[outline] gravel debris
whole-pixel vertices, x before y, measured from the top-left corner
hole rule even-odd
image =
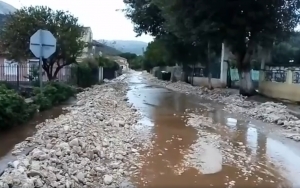
[[[68,113],[61,115],[57,118],[48,120],[43,123],[37,125],[37,133],[16,146],[12,153],[17,156],[17,160],[11,163],[0,178],[0,188],[17,187],[30,188],[39,187],[43,188],[50,187],[64,188],[111,187],[135,187],[128,181],[130,176],[143,165],[139,158],[139,151],[151,147],[151,134],[139,131],[134,127],[142,116],[127,101],[126,95],[128,88],[127,84],[123,82],[127,75],[123,75],[117,79],[108,82],[102,85],[97,85],[87,89],[77,95],[77,101],[76,105],[67,107]],[[26,155],[21,152],[29,147],[35,148]]]

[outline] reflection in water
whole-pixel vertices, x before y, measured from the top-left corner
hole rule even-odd
[[[267,138],[267,150],[266,152],[268,157],[270,161],[275,164],[281,164],[281,168],[285,169],[284,170],[291,179],[294,187],[299,187],[300,185],[300,179],[299,181],[300,173],[300,157],[297,155],[289,148],[282,143],[273,139],[269,138]]]
[[[251,153],[252,155],[256,155],[257,153],[257,143],[258,145],[257,141],[258,137],[257,136],[258,132],[257,134],[257,129],[255,128],[249,127],[247,130],[247,146],[251,149]]]
[[[0,133],[0,141],[1,145],[0,150],[0,173],[7,167],[7,163],[11,161],[15,158],[10,152],[16,144],[17,144],[23,141],[28,137],[32,136],[36,131],[36,125],[40,123],[45,121],[47,119],[55,118],[59,116],[59,115],[63,113],[63,109],[62,111],[63,106],[57,106],[49,110],[36,114],[34,118],[30,121],[24,125],[13,127],[12,129]]]
[[[140,172],[133,180],[141,187],[163,187],[174,186],[178,187],[182,186],[204,186],[227,187],[226,183],[233,181],[236,186],[277,187],[282,182],[281,177],[275,170],[278,170],[278,164],[290,165],[286,171],[295,172],[299,171],[290,163],[285,164],[283,161],[291,160],[300,160],[295,156],[293,159],[285,157],[290,153],[281,151],[276,145],[276,143],[270,143],[269,139],[264,135],[243,120],[231,118],[228,114],[221,110],[220,106],[216,107],[217,110],[209,111],[199,105],[201,102],[207,104],[207,101],[203,101],[193,96],[171,92],[165,89],[152,87],[148,87],[143,80],[134,78],[130,81],[132,85],[132,89],[128,94],[129,100],[146,115],[148,119],[154,126],[146,126],[146,129],[151,131],[155,134],[152,139],[154,148],[142,152],[141,160],[146,161]],[[244,152],[249,158],[252,165],[256,165],[258,169],[253,169],[250,176],[245,175],[245,171],[231,165],[224,164],[222,171],[216,174],[208,175],[202,175],[196,170],[192,168],[186,169],[182,166],[184,155],[197,138],[196,130],[190,127],[185,126],[187,115],[184,113],[186,109],[190,109],[196,114],[202,114],[212,118],[214,123],[213,127],[207,127],[206,131],[221,135],[225,139],[234,143],[234,149],[239,149],[242,143],[245,148]],[[268,153],[271,146],[276,148],[278,153],[277,155],[281,155],[282,161],[274,160],[270,164],[269,159],[271,155]],[[238,162],[240,153],[232,153]],[[293,174],[299,175],[297,172]]]

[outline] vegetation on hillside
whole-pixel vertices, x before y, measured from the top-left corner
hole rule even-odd
[[[113,56],[117,56],[122,53],[122,52],[113,47],[110,46],[104,42],[105,43],[98,42],[102,45],[99,47],[99,49],[103,54],[104,55]]]
[[[106,40],[100,40],[99,42],[106,44],[106,45],[114,48],[123,53],[130,53],[138,55],[143,55],[144,50],[145,50],[148,44],[145,42],[140,41],[124,40],[112,40],[114,41]]]

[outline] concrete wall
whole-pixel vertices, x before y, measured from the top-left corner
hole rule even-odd
[[[272,98],[288,100],[294,102],[300,102],[300,86],[299,79],[297,82],[296,76],[298,73],[298,71],[300,72],[300,71],[299,67],[297,71],[295,68],[275,67],[275,70],[274,69],[274,67],[270,68],[266,67],[266,71],[273,71],[275,72],[277,70],[285,71],[286,73],[286,79],[284,82],[268,81],[266,80],[265,76],[266,72],[261,70],[260,75],[259,88],[259,92],[264,95]]]
[[[194,77],[193,80],[193,85],[196,86],[208,86],[208,78],[204,77]],[[222,83],[221,79],[212,78],[211,80],[212,84],[213,87],[218,88],[222,87],[226,87],[226,83]],[[188,77],[189,82],[191,79],[191,77]]]

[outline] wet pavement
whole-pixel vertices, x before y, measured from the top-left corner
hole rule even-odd
[[[141,160],[145,162],[143,167],[138,174],[132,177],[133,182],[140,187],[162,187],[173,186],[177,187],[182,186],[202,187],[207,186],[218,187],[236,187],[240,186],[263,187],[296,187],[300,185],[300,157],[299,146],[291,142],[285,140],[268,129],[269,124],[262,128],[257,128],[264,125],[262,122],[239,119],[239,115],[232,115],[227,113],[222,110],[222,105],[199,99],[195,96],[182,94],[171,91],[164,88],[154,87],[150,85],[144,80],[140,74],[135,74],[129,80],[131,90],[128,93],[129,101],[143,113],[144,117],[142,123],[147,126],[137,127],[144,131],[148,131],[153,133],[152,143],[154,148],[146,151],[141,151]],[[185,125],[190,115],[187,112],[204,115],[213,119],[213,126],[209,127],[203,127],[204,131],[220,135],[225,140],[233,144],[233,149],[230,156],[237,161],[237,164],[223,162],[222,170],[213,174],[204,174],[194,168],[184,166],[184,159],[190,148],[196,141],[199,136],[196,129]],[[246,174],[244,169],[237,165],[242,160],[240,156],[246,156],[253,167],[251,175]],[[221,152],[228,151],[226,147],[220,147]]]

